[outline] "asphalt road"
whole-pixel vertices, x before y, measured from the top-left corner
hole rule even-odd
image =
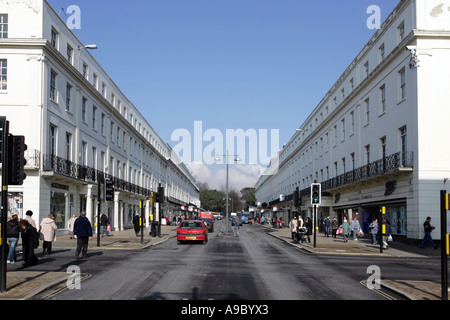
[[[220,237],[218,232],[224,222],[218,220],[215,227],[216,232],[209,235],[208,245],[196,244],[177,245],[176,239],[172,239],[152,249],[137,252],[125,251],[98,251],[92,247],[88,260],[74,261],[72,250],[55,252],[40,264],[39,268],[54,271],[64,271],[70,266],[74,265],[79,267],[82,274],[89,276],[82,282],[80,290],[68,290],[63,286],[44,293],[36,298],[59,300],[310,300],[385,300],[391,298],[400,298],[393,294],[369,289],[363,283],[369,276],[367,268],[374,265],[380,267],[382,279],[401,280],[439,280],[439,261],[432,260],[377,258],[336,256],[319,256],[305,253],[290,244],[271,237],[266,229],[256,226],[243,225],[237,232],[238,237]]]

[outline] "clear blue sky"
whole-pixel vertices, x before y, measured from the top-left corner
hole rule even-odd
[[[400,0],[141,0],[113,1],[95,0],[48,0],[56,11],[77,4],[81,9],[81,30],[73,31],[84,44],[97,44],[99,49],[91,53],[162,138],[170,143],[172,132],[180,127],[192,131],[196,120],[202,121],[204,130],[211,128],[224,129],[280,129],[280,147],[287,142],[376,31],[367,29],[366,22],[370,15],[365,12],[371,4],[381,7],[382,22],[392,11]]]

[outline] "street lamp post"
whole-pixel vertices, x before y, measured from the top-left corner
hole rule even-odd
[[[231,156],[235,157],[234,162],[239,162],[240,160],[238,155],[230,155],[228,149],[227,150],[226,155],[217,155],[214,160],[216,161],[220,161],[220,157],[225,157],[226,159],[226,232],[227,236],[229,232],[229,162],[228,158]]]

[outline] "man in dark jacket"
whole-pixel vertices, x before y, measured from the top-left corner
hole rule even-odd
[[[434,249],[437,249],[438,247],[434,242],[432,238],[431,233],[435,228],[436,227],[431,226],[431,217],[427,217],[426,221],[424,223],[424,231],[425,235],[419,246],[420,248],[424,248],[426,242],[429,241],[432,245]]]
[[[16,259],[16,256],[15,249],[19,240],[20,230],[19,224],[18,217],[17,215],[13,215],[11,219],[7,222],[7,241],[10,249],[8,254],[7,263],[15,263]]]
[[[82,253],[82,258],[87,258],[87,253],[89,240],[91,240],[93,236],[91,223],[86,217],[86,213],[82,211],[79,218],[76,219],[74,226],[74,234],[77,238],[76,258],[80,260],[80,253]]]

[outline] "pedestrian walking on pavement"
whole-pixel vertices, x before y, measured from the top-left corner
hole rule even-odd
[[[93,236],[91,223],[86,217],[86,212],[82,211],[80,217],[75,221],[74,228],[74,234],[77,238],[76,258],[80,260],[80,253],[82,254],[82,258],[87,258],[87,253],[89,240],[91,240]]]
[[[54,220],[53,214],[49,214],[48,216],[41,221],[40,228],[40,239],[44,241],[43,244],[43,254],[51,254],[52,250],[52,244],[56,239],[56,231],[58,228]]]
[[[369,232],[372,236],[372,242],[374,245],[377,244],[378,225],[378,220],[376,217],[371,223],[369,226]]]
[[[7,221],[7,243],[9,246],[9,250],[7,258],[7,263],[14,264],[16,261],[16,251],[15,251],[20,235],[20,230],[18,218],[18,215],[14,214],[11,219]]]
[[[289,224],[289,227],[291,231],[291,234],[293,242],[296,242],[298,226],[298,221],[295,215],[291,220]]]
[[[37,230],[26,220],[22,220],[18,223],[21,229],[22,236],[23,256],[23,260],[24,262],[23,267],[25,268],[37,265],[38,259],[33,251],[39,247],[39,234]]]
[[[69,230],[70,239],[73,239],[74,237],[74,225],[77,218],[75,214],[73,214],[71,219],[68,220],[68,224]]]
[[[307,217],[305,222],[305,226],[307,229],[307,233],[306,233],[308,241],[308,243],[311,243],[311,238],[310,238],[312,234],[313,228],[312,221],[310,217]]]
[[[348,242],[348,238],[351,232],[351,227],[347,220],[347,219],[344,218],[344,221],[342,225],[344,241],[344,243]]]
[[[392,231],[391,226],[389,220],[385,219],[384,218],[382,223],[385,227],[384,226],[385,234],[380,235],[382,236],[383,245],[383,249],[388,249],[389,246],[388,241],[388,240],[391,236]]]
[[[134,230],[137,238],[139,236],[140,228],[140,219],[139,214],[140,213],[136,212],[134,218],[133,216],[133,220]]]
[[[27,220],[30,224],[32,226],[36,229],[37,229],[36,224],[36,223],[32,217],[34,213],[32,212],[34,211],[28,210],[26,213],[26,217],[23,219]]]
[[[434,249],[437,249],[437,246],[434,242],[432,238],[431,233],[436,228],[433,226],[431,226],[431,217],[427,217],[427,218],[423,225],[424,227],[425,236],[424,237],[419,246],[420,248],[424,248],[426,242],[429,241],[432,245]]]
[[[337,231],[339,227],[339,224],[336,218],[335,216],[331,222],[332,237],[335,238],[337,237]]]
[[[358,236],[361,229],[360,226],[360,224],[357,217],[354,217],[351,223],[351,229],[353,233],[353,236],[354,240],[358,240]]]
[[[104,213],[101,213],[100,220],[101,233],[102,237],[104,237],[106,232],[106,235],[108,238],[109,234],[108,228],[109,222],[108,216]]]
[[[329,237],[331,229],[331,221],[329,216],[327,216],[324,220],[323,225],[324,223],[325,231],[325,235],[323,236],[328,237]]]

